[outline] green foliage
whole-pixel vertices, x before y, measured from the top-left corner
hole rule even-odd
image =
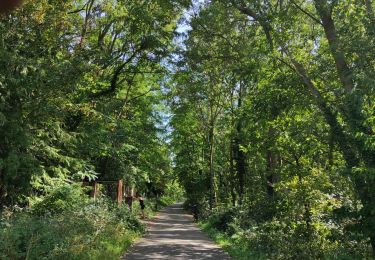
[[[185,200],[185,193],[183,189],[180,185],[176,180],[173,181],[169,183],[168,183],[164,191],[163,195],[159,198],[157,200],[157,204],[163,207],[166,206],[170,205],[177,202],[181,202]]]
[[[53,215],[62,213],[62,212],[71,210],[77,208],[81,205],[87,204],[89,199],[87,196],[83,196],[83,191],[79,184],[75,185],[66,185],[59,187],[54,190],[49,194],[43,198],[40,202],[35,203],[32,208],[33,214],[42,216],[50,214]]]
[[[232,258],[238,260],[253,260],[260,259],[262,260],[267,258],[265,254],[255,252],[250,250],[247,243],[246,239],[241,239],[237,236],[236,238],[229,236],[225,233],[221,232],[216,229],[208,222],[203,222],[205,223],[200,222],[199,224],[203,231],[205,231],[211,239],[212,239],[218,244],[226,251],[227,251]]]
[[[339,234],[343,232],[342,227],[334,225],[323,225],[317,222],[310,227],[301,222],[291,222],[279,221],[275,219],[263,222],[256,221],[255,219],[249,220],[249,213],[235,208],[211,214],[209,218],[200,223],[201,227],[226,250],[229,252],[234,259],[293,259],[297,258],[312,259],[369,259],[371,255],[366,245],[367,241],[355,239],[352,237],[341,237]]]
[[[299,2],[293,1],[207,1],[193,5],[190,10],[193,14],[186,23],[191,29],[181,35],[177,62],[173,63],[174,78],[169,85],[172,114],[172,147],[174,154],[174,169],[186,191],[187,199],[185,205],[200,219],[209,217],[209,224],[235,244],[238,236],[240,245],[248,245],[249,251],[271,259],[370,258],[371,247],[375,256],[374,195],[374,150],[371,146],[375,128],[372,120],[374,112],[374,88],[368,84],[374,78],[373,31],[369,26],[369,20],[374,21],[374,1],[343,2],[320,0]]]
[[[46,195],[57,186],[76,181],[99,179],[110,180],[123,179],[133,185],[137,184],[142,190],[149,181],[164,187],[169,180],[170,166],[168,152],[162,139],[165,130],[161,126],[162,97],[160,83],[164,76],[160,61],[168,54],[176,22],[181,6],[179,2],[159,0],[143,2],[125,1],[65,1],[61,2],[40,0],[32,2],[26,1],[22,7],[9,14],[0,17],[0,123],[0,206],[19,204],[26,205],[30,196]]]
[[[89,259],[118,258],[144,230],[144,226],[129,211],[126,206],[119,207],[112,202],[103,200],[95,201],[89,200],[82,189],[73,185],[61,187],[41,201],[30,211],[23,211],[6,218],[4,214],[1,224],[0,233],[2,239],[0,243],[0,253],[1,259],[38,259],[42,257],[46,259]]]

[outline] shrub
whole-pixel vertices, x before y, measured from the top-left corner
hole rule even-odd
[[[54,190],[40,201],[34,204],[32,208],[33,214],[42,216],[43,215],[52,214],[56,214],[61,213],[65,211],[70,210],[81,205],[87,204],[89,199],[85,194],[85,190],[81,186],[77,184],[69,185],[68,184],[57,188]]]
[[[171,197],[165,196],[163,196],[159,198],[158,203],[160,205],[165,207],[166,206],[173,204],[175,201],[175,199]]]
[[[233,221],[235,217],[235,213],[234,209],[228,209],[226,210],[217,212],[212,214],[210,218],[209,217],[209,221],[214,228],[220,231],[225,232],[231,234],[233,234],[232,230],[230,230],[231,224],[233,224]]]
[[[103,199],[96,201],[88,199],[83,190],[74,186],[60,188],[49,195],[32,209],[13,214],[10,218],[1,221],[0,232],[0,259],[107,259],[118,258],[130,245],[136,236],[144,231],[144,226],[129,211],[125,206],[119,207],[112,202]]]
[[[368,249],[368,241],[345,235],[344,229],[340,226],[326,223],[321,220],[312,221],[309,226],[303,221],[292,221],[287,218],[278,217],[265,221],[258,221],[252,218],[247,210],[241,210],[241,207],[235,207],[224,209],[216,209],[212,211],[210,216],[206,220],[204,226],[209,233],[214,235],[215,240],[224,241],[225,248],[232,254],[235,259],[371,259],[371,253]],[[242,256],[238,257],[240,251]]]

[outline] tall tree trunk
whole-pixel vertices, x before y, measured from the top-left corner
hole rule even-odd
[[[370,238],[370,242],[371,244],[373,257],[375,258],[375,235],[371,235]]]
[[[312,219],[310,218],[312,217],[310,203],[308,202],[306,196],[305,198],[305,195],[303,199],[305,200],[304,204],[304,208],[303,219],[305,222],[307,229],[307,231],[305,235],[307,238],[310,234],[310,231]],[[297,168],[298,181],[301,188],[302,185],[303,187],[303,178],[301,173],[301,169],[299,161],[300,160],[296,157],[295,161]]]
[[[272,151],[271,150],[269,146],[266,154],[267,160],[267,177],[266,175],[267,183],[267,192],[269,196],[270,199],[275,199],[276,191],[275,193],[274,185],[279,181],[280,177],[276,172],[276,168],[278,164],[279,159],[276,153]],[[275,132],[274,128],[270,127],[268,133],[269,143],[270,141],[271,143],[274,138],[274,132]]]
[[[6,190],[4,178],[4,174],[3,170],[0,169],[0,209],[2,209],[5,204],[6,192]],[[0,145],[0,158],[2,161],[4,157],[5,159],[5,149],[6,149],[1,143]]]
[[[236,142],[236,149],[237,157],[236,155],[237,165],[237,172],[239,184],[239,204],[242,205],[244,196],[245,177],[246,173],[246,169],[245,162],[246,164],[245,155],[240,146],[239,141],[238,139]]]
[[[331,7],[326,0],[315,0],[315,7],[320,17],[322,24],[335,64],[337,73],[342,85],[346,91],[346,104],[342,111],[353,131],[360,131],[364,133],[372,135],[373,133],[372,129],[364,126],[365,119],[361,110],[361,98],[358,93],[352,91],[354,90],[353,74],[347,63],[344,52],[340,46],[340,41],[336,31],[335,23],[332,17],[332,12]]]
[[[310,91],[315,100],[317,105],[322,112],[325,119],[327,123],[331,128],[331,130],[334,134],[335,140],[338,144],[343,154],[344,158],[348,165],[358,165],[359,161],[355,147],[352,146],[352,140],[345,134],[343,129],[337,119],[336,115],[328,105],[324,98],[314,84],[308,75],[303,65],[295,60],[287,51],[286,53],[290,59],[292,63],[293,67],[296,72],[301,78],[303,82],[307,87]]]
[[[4,204],[5,206],[4,202],[6,195],[5,186],[3,185],[4,181],[3,178],[3,174],[1,170],[0,173],[0,208],[3,208]]]
[[[279,180],[279,176],[275,173],[275,169],[277,165],[277,161],[275,153],[269,150],[268,150],[266,155],[267,159],[267,172],[266,181],[267,193],[270,199],[275,199],[276,192],[275,191],[274,186]]]
[[[361,132],[369,135],[373,135],[372,129],[364,125],[365,119],[361,110],[362,104],[361,98],[355,93],[351,93],[354,89],[354,83],[352,79],[352,73],[346,61],[344,53],[341,49],[334,22],[332,18],[332,11],[330,6],[326,0],[315,0],[315,7],[322,21],[323,28],[331,50],[332,55],[334,59],[337,73],[344,88],[347,92],[344,113],[347,112],[346,119],[353,133]],[[355,184],[356,190],[364,207],[365,214],[362,217],[364,222],[373,222],[375,217],[372,211],[374,204],[375,195],[373,190],[374,184],[374,180],[368,176],[371,173],[367,173],[362,176],[358,176],[353,174],[351,176]],[[360,160],[363,160],[367,168],[374,168],[374,160],[375,154],[373,150],[367,150],[364,141],[354,142],[359,154],[354,154],[355,160],[346,158],[345,157],[349,170],[359,166]],[[375,256],[375,236],[370,235],[371,245]],[[371,17],[372,9],[371,2],[366,1],[367,10],[370,11],[370,19]],[[369,226],[371,230],[368,230],[370,234],[375,234],[375,229],[371,223]],[[344,154],[345,156],[345,151],[341,149]]]
[[[235,190],[236,190],[236,179],[234,167],[234,140],[231,140],[230,145],[230,178],[231,192],[232,206],[236,206],[236,202],[237,198]]]
[[[337,71],[341,82],[347,92],[351,92],[354,88],[354,84],[352,80],[352,74],[347,64],[343,51],[341,50],[339,40],[336,31],[335,25],[331,15],[332,11],[329,5],[326,0],[315,0],[315,6],[318,13],[321,19],[325,34],[329,44],[331,51],[332,55],[334,59]]]
[[[334,140],[335,142],[334,137],[335,139],[334,134],[334,133],[331,128],[331,130],[329,136],[328,144],[329,146],[328,163],[329,168],[330,170],[333,166],[334,160],[333,156],[334,150],[334,144],[335,146]]]
[[[215,190],[215,181],[214,162],[214,127],[212,123],[211,123],[209,131],[209,161],[210,181],[210,194],[209,203],[210,209],[213,209],[215,202],[216,197]]]
[[[242,134],[242,117],[240,116],[237,121],[236,126],[235,148],[235,155],[237,170],[238,181],[239,187],[239,202],[240,206],[243,203],[244,191],[245,182],[246,168],[245,164],[246,162],[245,154],[244,153],[240,146]],[[242,100],[243,88],[241,83],[240,86],[238,100],[238,109],[240,110],[242,106]]]

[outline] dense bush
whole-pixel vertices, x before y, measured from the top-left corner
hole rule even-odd
[[[81,205],[86,205],[89,201],[89,197],[83,195],[85,190],[81,186],[77,184],[71,185],[65,185],[57,188],[51,193],[44,197],[43,199],[39,200],[36,197],[36,202],[33,203],[32,210],[33,215],[41,215],[39,216],[48,215],[52,215],[62,213],[65,211],[71,210]]]
[[[231,208],[212,211],[211,215],[204,222],[206,231],[219,242],[226,240],[223,244],[235,259],[344,259],[370,259],[371,256],[366,239],[353,238],[343,234],[344,230],[339,226],[332,223],[329,224],[322,221],[315,221],[309,226],[302,222],[296,222],[280,218],[278,221],[276,218],[262,222],[254,220],[249,212],[241,209],[241,207],[235,207]],[[239,254],[238,250],[244,250]]]
[[[158,204],[161,206],[167,206],[172,204],[176,201],[172,198],[167,196],[163,196],[158,199]]]
[[[210,221],[213,227],[215,227],[217,230],[225,232],[229,234],[233,234],[233,228],[232,230],[233,225],[232,225],[236,219],[235,216],[236,216],[234,208],[230,208],[230,209],[222,211],[215,213],[210,217]]]
[[[74,185],[57,189],[32,208],[18,212],[6,217],[4,212],[1,222],[0,231],[0,259],[113,259],[118,258],[138,235],[144,231],[144,227],[129,211],[125,206],[119,207],[112,202],[103,199],[95,201],[88,199],[82,189]]]
[[[188,196],[183,205],[184,209],[191,212],[194,216],[197,219],[195,220],[205,219],[208,217],[209,211],[209,206],[206,200],[202,198],[196,197],[190,197]]]

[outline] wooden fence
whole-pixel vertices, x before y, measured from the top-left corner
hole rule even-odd
[[[94,181],[89,184],[91,187],[92,185],[92,190],[90,195],[95,199],[97,198],[99,190],[98,188],[98,184],[104,184],[115,185],[115,196],[111,195],[110,197],[116,197],[116,202],[117,200],[118,205],[121,205],[123,200],[123,195],[124,191],[123,182],[122,180],[118,180],[114,181],[108,180],[110,181]]]

